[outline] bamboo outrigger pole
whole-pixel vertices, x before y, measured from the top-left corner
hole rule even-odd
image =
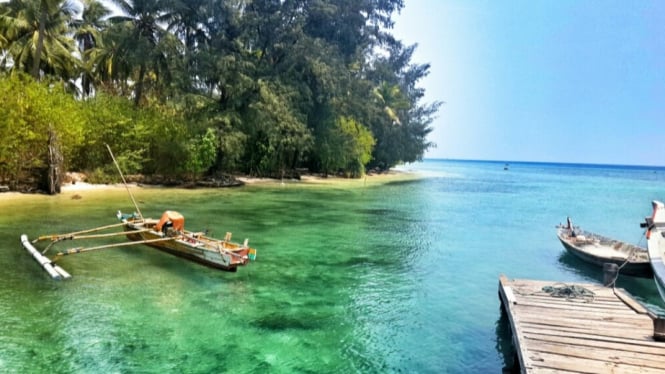
[[[52,238],[52,242],[48,244],[41,254],[44,255],[49,251],[52,246],[61,241],[68,240],[72,240],[91,239],[108,237],[119,236],[126,236],[128,232],[122,232],[106,233],[102,234],[82,235],[64,235]],[[150,231],[150,229],[144,229],[140,230],[133,230],[132,233],[138,233]],[[34,244],[37,241],[33,241]]]
[[[33,240],[32,243],[35,243],[39,241],[49,240],[53,241],[57,241],[67,239],[87,233],[104,230],[111,228],[124,226],[126,223],[118,223],[116,224],[108,225],[90,229],[74,232],[62,234],[55,234],[39,236],[38,238]]]
[[[105,144],[119,173],[124,184],[130,197],[141,220],[143,220],[143,217],[139,208],[128,186],[120,168],[113,154],[109,145]]]
[[[58,252],[51,261],[54,262],[61,258],[63,256],[81,253],[97,250],[104,249],[121,247],[137,245],[142,244],[147,244],[159,242],[172,241],[177,239],[174,237],[167,237],[165,238],[147,239],[145,240],[111,244],[103,245],[92,247],[81,247],[69,249],[61,252]]]

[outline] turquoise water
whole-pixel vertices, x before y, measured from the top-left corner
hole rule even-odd
[[[523,163],[511,163],[507,172],[498,162],[428,161],[403,167],[420,172],[424,178],[378,186],[372,184],[305,186],[291,183],[216,190],[139,189],[134,192],[144,215],[156,217],[166,208],[183,212],[189,230],[209,229],[218,238],[231,231],[238,242],[247,237],[258,250],[257,261],[233,273],[218,272],[142,246],[101,251],[64,258],[60,264],[74,276],[67,282],[53,282],[19,246],[19,234],[38,235],[113,223],[116,209],[132,210],[125,191],[80,191],[81,199],[72,199],[72,193],[55,197],[18,195],[0,196],[0,269],[4,286],[0,288],[0,372],[38,372],[185,372],[189,373],[400,372],[439,373],[499,372],[512,364],[509,329],[502,314],[497,293],[499,275],[566,282],[603,280],[601,271],[570,258],[556,238],[554,226],[570,215],[575,223],[591,231],[645,246],[639,223],[649,213],[652,199],[665,199],[665,168],[649,168]],[[652,280],[619,277],[618,284],[657,312],[664,310]]]

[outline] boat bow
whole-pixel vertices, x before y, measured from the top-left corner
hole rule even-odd
[[[648,251],[651,265],[654,275],[654,279],[658,288],[661,298],[665,299],[665,266],[663,260],[665,249],[665,205],[659,201],[652,201],[652,207],[653,209],[651,217],[647,217],[641,225],[647,229],[646,234]]]

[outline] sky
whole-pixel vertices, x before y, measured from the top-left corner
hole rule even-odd
[[[425,158],[554,162],[632,165],[665,165],[665,0],[620,1],[540,0],[483,1],[479,0],[407,0],[400,14],[394,17],[393,35],[407,45],[419,44],[411,61],[418,64],[430,63],[430,74],[418,84],[426,90],[425,102],[443,101],[429,137],[437,146],[426,153]]]

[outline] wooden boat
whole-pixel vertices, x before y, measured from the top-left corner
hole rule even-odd
[[[256,250],[249,247],[247,238],[242,245],[231,241],[231,233],[227,232],[223,240],[208,237],[202,232],[192,232],[184,229],[184,218],[180,213],[173,211],[165,211],[160,220],[152,219],[123,218],[122,213],[118,211],[118,216],[125,223],[124,228],[130,240],[139,241],[165,252],[194,261],[211,267],[229,271],[236,271],[238,266],[246,265],[248,261],[256,259]]]
[[[651,268],[652,268],[655,282],[662,299],[665,300],[665,265],[663,261],[665,257],[665,205],[659,201],[653,201],[652,204],[653,211],[651,217],[647,217],[640,226],[647,229],[646,233],[647,245]]]
[[[636,246],[632,244],[608,238],[598,234],[583,230],[571,224],[570,219],[568,219],[568,224],[557,226],[557,235],[566,250],[570,253],[584,261],[601,267],[606,263],[613,263],[619,266],[621,274],[647,278],[652,276],[652,272],[648,254],[646,249]]]
[[[31,242],[25,234],[21,236],[21,241],[24,247],[54,279],[66,279],[72,276],[54,263],[63,256],[82,253],[96,250],[144,244],[174,255],[211,267],[223,270],[235,272],[239,266],[244,266],[251,260],[256,260],[256,249],[249,248],[247,238],[242,244],[231,241],[231,233],[227,233],[224,239],[211,238],[200,232],[192,232],[184,229],[184,217],[179,213],[172,211],[166,211],[160,219],[143,218],[136,214],[128,216],[118,212],[117,217],[123,221],[119,224],[109,225],[71,233],[40,236]],[[46,253],[58,242],[69,240],[96,239],[114,236],[124,236],[131,240],[130,242],[108,244],[89,247],[77,247],[59,251],[51,258],[46,257]],[[38,251],[33,244],[43,241],[51,241],[42,252]],[[115,228],[122,228],[122,231],[112,232],[105,232]]]
[[[21,237],[21,242],[23,246],[51,277],[55,279],[66,279],[72,276],[54,262],[63,256],[87,252],[95,250],[142,244],[148,245],[171,254],[182,257],[212,267],[228,271],[236,271],[239,266],[243,266],[256,258],[256,250],[248,246],[248,238],[242,244],[231,242],[231,233],[227,232],[224,239],[217,239],[206,236],[204,233],[187,231],[184,225],[185,219],[180,213],[173,211],[165,211],[159,220],[143,217],[128,187],[120,169],[109,147],[107,146],[137,212],[130,215],[124,215],[118,210],[117,217],[122,223],[104,226],[70,233],[41,236],[31,242],[24,233]],[[116,243],[87,247],[77,247],[58,252],[51,258],[46,257],[46,253],[57,243],[66,240],[73,240],[107,238],[114,236],[126,236],[132,242]],[[51,241],[42,252],[38,251],[34,244],[41,241]],[[110,232],[105,231],[122,228],[122,231]]]

